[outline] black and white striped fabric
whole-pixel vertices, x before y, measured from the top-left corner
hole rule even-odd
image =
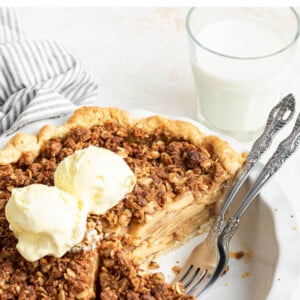
[[[60,117],[72,112],[77,105],[92,105],[97,93],[98,87],[94,80],[88,72],[86,66],[76,58],[72,54],[66,47],[54,41],[48,40],[27,40],[16,12],[13,8],[0,8],[0,136],[6,136],[26,125],[33,122],[47,119]]]

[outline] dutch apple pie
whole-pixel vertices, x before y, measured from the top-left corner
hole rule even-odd
[[[126,112],[113,108],[84,107],[77,110],[65,124],[59,127],[45,125],[36,136],[19,133],[14,136],[0,153],[0,299],[55,299],[59,300],[72,299],[99,299],[108,300],[127,299],[131,300],[180,299],[195,299],[187,295],[180,284],[167,284],[162,273],[146,271],[145,267],[154,257],[178,246],[197,234],[207,230],[217,212],[224,195],[243,159],[241,155],[235,152],[228,144],[217,137],[205,135],[188,122],[169,120],[155,115],[144,119],[134,119]],[[121,201],[103,214],[89,214],[84,239],[62,257],[46,256],[34,262],[26,261],[16,249],[17,240],[5,216],[5,207],[13,189],[33,184],[54,185],[54,172],[61,161],[78,150],[92,146],[110,149],[122,157],[135,175],[137,180],[132,192],[128,193]]]

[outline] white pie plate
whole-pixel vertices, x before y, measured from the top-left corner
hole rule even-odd
[[[253,251],[253,256],[248,262],[243,258],[239,260],[231,259],[229,265],[229,271],[221,278],[200,299],[205,300],[262,300],[267,299],[274,300],[291,299],[296,289],[300,272],[300,240],[296,228],[296,221],[293,217],[292,205],[282,191],[275,177],[262,191],[255,202],[249,208],[242,220],[239,228],[231,243],[231,250],[235,252],[240,251],[246,252]],[[172,267],[182,265],[192,249],[206,235],[202,235],[176,250],[169,253],[157,259],[161,271],[165,274],[167,281],[171,282],[174,277]],[[56,125],[61,124],[68,118],[40,121],[22,128],[22,132],[35,133],[42,125],[50,123]],[[219,135],[239,151],[244,150],[239,143],[230,138],[211,131],[192,120],[184,118],[174,118],[188,121],[199,127],[204,133]],[[260,164],[241,191],[240,198],[244,195],[262,167]],[[145,117],[153,114],[147,111],[136,109],[129,112],[135,117]],[[0,147],[2,148],[10,137],[0,139]]]

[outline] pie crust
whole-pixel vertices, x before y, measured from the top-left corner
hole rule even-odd
[[[38,156],[40,149],[44,142],[52,138],[59,137],[63,137],[72,127],[81,126],[90,128],[96,125],[101,126],[110,121],[126,127],[131,128],[135,126],[144,130],[149,134],[153,133],[159,128],[163,131],[171,135],[175,138],[189,141],[196,145],[211,145],[215,154],[230,175],[234,175],[244,159],[239,154],[230,147],[228,143],[215,136],[207,136],[201,132],[198,128],[187,122],[175,120],[169,120],[159,116],[153,116],[141,119],[134,119],[125,111],[115,108],[84,107],[76,110],[69,120],[61,126],[57,127],[50,125],[44,125],[37,135],[31,135],[23,133],[19,133],[14,136],[0,152],[0,164],[6,164],[16,162],[21,156],[22,152],[31,152]]]
[[[122,147],[115,145],[113,137],[110,143],[112,150],[123,156],[138,177],[138,184],[135,190],[124,198],[121,204],[110,210],[103,216],[91,215],[88,220],[86,237],[82,243],[60,259],[46,257],[35,263],[29,263],[22,259],[14,248],[15,240],[3,213],[6,200],[2,200],[0,190],[0,299],[142,299],[146,300],[163,299],[194,299],[184,294],[181,284],[166,284],[162,274],[143,275],[140,265],[150,261],[157,255],[178,246],[193,236],[207,230],[210,223],[216,214],[224,196],[244,158],[230,147],[228,143],[215,136],[205,136],[198,128],[187,122],[171,120],[158,116],[153,116],[142,119],[134,119],[127,112],[114,108],[84,107],[77,110],[66,123],[58,127],[47,125],[42,128],[36,136],[23,133],[16,134],[0,152],[0,181],[12,180],[13,168],[25,169],[45,151],[50,151],[48,164],[55,164],[57,157],[52,153],[59,153],[60,149],[51,151],[53,144],[62,142],[74,130],[84,135],[89,128],[113,128],[118,136],[116,141],[123,138],[122,131],[133,132],[132,136],[128,135]],[[161,190],[163,202],[151,199],[154,187]],[[92,142],[92,137],[79,143],[82,148]],[[51,185],[51,169],[45,182]],[[6,197],[11,186],[4,184]],[[19,184],[26,185],[32,183],[30,179]],[[149,200],[138,199],[138,195],[142,195]],[[143,141],[137,145],[139,135]],[[40,166],[45,161],[40,157]],[[29,156],[30,163],[25,163]],[[156,190],[156,196],[161,192]],[[146,150],[142,154],[137,152]]]

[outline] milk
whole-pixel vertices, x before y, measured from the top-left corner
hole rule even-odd
[[[283,51],[279,54],[264,58],[250,59],[240,59],[225,57],[206,50],[197,45],[192,51],[192,68],[194,73],[199,105],[198,110],[199,117],[204,119],[212,128],[229,133],[257,132],[264,126],[269,112],[274,105],[279,100],[287,67],[286,61],[290,50]],[[228,56],[247,58],[268,55],[282,49],[287,43],[279,33],[266,24],[237,18],[219,21],[204,28],[197,34],[197,40],[204,46],[215,51]]]

